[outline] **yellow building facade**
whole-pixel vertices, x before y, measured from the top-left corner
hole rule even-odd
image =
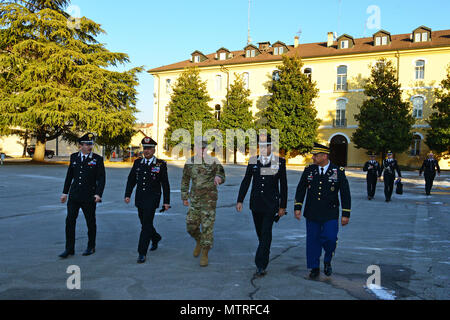
[[[434,91],[446,76],[447,67],[450,63],[450,30],[433,31],[423,25],[409,34],[393,35],[382,29],[370,38],[353,39],[350,35],[343,35],[336,39],[329,32],[326,42],[299,44],[298,36],[294,40],[294,45],[287,45],[281,42],[277,42],[271,45],[267,42],[247,46],[241,50],[232,52],[224,48],[219,49],[216,53],[205,55],[196,50],[188,60],[147,71],[154,76],[154,102],[153,135],[159,143],[156,156],[166,159],[172,159],[170,152],[165,146],[164,139],[169,111],[167,107],[171,98],[172,88],[180,74],[186,67],[199,67],[201,79],[207,83],[207,90],[212,99],[210,103],[211,109],[219,117],[225,103],[227,88],[235,79],[237,74],[242,74],[251,93],[250,97],[253,102],[252,112],[255,114],[266,106],[269,98],[268,87],[276,76],[277,67],[281,64],[283,54],[300,56],[304,64],[303,69],[317,84],[319,95],[315,102],[321,124],[319,128],[319,138],[321,142],[330,146],[332,150],[332,161],[344,166],[362,166],[367,160],[367,150],[357,149],[351,139],[353,133],[358,126],[353,116],[359,112],[358,106],[366,99],[363,90],[364,81],[370,77],[371,67],[380,57],[392,61],[397,70],[404,101],[410,102],[416,122],[413,127],[414,137],[409,151],[395,155],[401,165],[419,167],[429,150],[424,141],[429,125],[425,122],[432,112],[431,108],[435,101]],[[292,164],[304,164],[310,160],[301,157],[288,160]],[[440,162],[443,168],[449,168],[448,160],[444,159]]]

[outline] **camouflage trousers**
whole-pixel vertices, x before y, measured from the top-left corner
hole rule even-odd
[[[212,248],[213,242],[213,234],[215,221],[216,209],[217,200],[196,200],[191,201],[190,207],[187,216],[186,220],[187,226],[187,231],[195,240],[200,241],[200,246],[203,248]]]

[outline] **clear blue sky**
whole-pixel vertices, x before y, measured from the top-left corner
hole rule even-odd
[[[98,38],[111,51],[128,53],[131,60],[126,69],[136,66],[145,66],[146,70],[188,59],[193,51],[199,50],[206,54],[214,52],[222,46],[232,50],[240,50],[246,45],[248,20],[248,0],[228,0],[224,1],[198,0],[133,0],[128,2],[113,0],[73,0],[71,4],[78,7],[81,15],[100,23],[107,34]],[[326,41],[328,31],[349,34],[356,38],[370,36],[378,30],[367,28],[367,20],[373,24],[377,20],[370,19],[376,11],[366,12],[371,5],[379,7],[381,28],[395,34],[408,33],[420,25],[425,25],[435,30],[450,29],[450,1],[446,0],[368,0],[252,0],[251,21],[251,35],[254,43],[265,41],[275,42],[279,40],[292,45],[295,34],[301,29],[301,43]],[[145,72],[140,75],[139,98],[137,106],[141,112],[137,115],[140,122],[153,122],[153,77]],[[77,16],[76,11],[71,11],[72,15]]]

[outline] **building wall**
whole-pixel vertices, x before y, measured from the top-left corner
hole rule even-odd
[[[374,62],[382,57],[390,60],[399,71],[399,80],[403,93],[403,99],[410,102],[412,107],[412,98],[417,95],[423,96],[425,100],[422,120],[418,118],[413,130],[425,138],[428,125],[425,121],[432,112],[431,108],[435,101],[434,91],[446,76],[446,68],[450,61],[450,47],[436,48],[395,52],[383,52],[307,59],[303,59],[304,68],[312,68],[312,80],[316,82],[320,91],[319,96],[315,101],[315,106],[318,111],[318,118],[322,120],[319,130],[319,139],[325,143],[329,143],[332,136],[341,133],[349,139],[348,152],[348,166],[361,166],[367,159],[366,150],[356,149],[350,138],[358,126],[353,116],[359,112],[358,106],[366,99],[363,90],[364,82],[370,75],[370,69]],[[228,73],[219,67],[206,67],[200,69],[200,75],[202,80],[207,82],[207,89],[212,99],[210,104],[212,111],[217,104],[223,107],[225,99],[228,74],[230,85],[235,80],[235,73],[248,73],[254,114],[266,106],[269,97],[267,88],[271,81],[273,72],[282,61],[275,62],[241,65],[227,65]],[[170,90],[166,90],[166,80],[170,79],[173,86],[182,70],[157,73],[155,80],[154,136],[160,141],[164,141],[164,133],[167,127],[165,119],[166,113],[166,107],[170,100]],[[409,151],[395,156],[401,164],[415,167],[420,166],[422,160],[429,151],[423,140],[420,145],[421,149],[420,156],[410,156]],[[333,128],[333,120],[335,116],[337,100],[343,98],[347,100],[346,112],[347,126],[343,128]],[[347,77],[348,85],[348,92],[336,92],[334,88],[337,80],[337,68],[341,65],[346,65],[348,69]],[[415,61],[420,59],[425,60],[425,76],[423,80],[415,80]],[[159,157],[170,159],[170,153],[165,153],[163,149],[164,142],[158,145],[157,153]],[[299,157],[295,159],[290,159],[289,163],[305,164],[309,158]],[[216,84],[216,75],[222,75],[222,87],[217,91]]]

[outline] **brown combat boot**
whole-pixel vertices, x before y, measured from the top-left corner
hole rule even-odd
[[[209,248],[203,248],[202,250],[202,254],[200,262],[200,266],[203,267],[204,267],[208,266],[208,256]]]
[[[200,254],[201,253],[200,240],[196,240],[196,246],[194,250],[193,255],[194,257],[198,257]]]

